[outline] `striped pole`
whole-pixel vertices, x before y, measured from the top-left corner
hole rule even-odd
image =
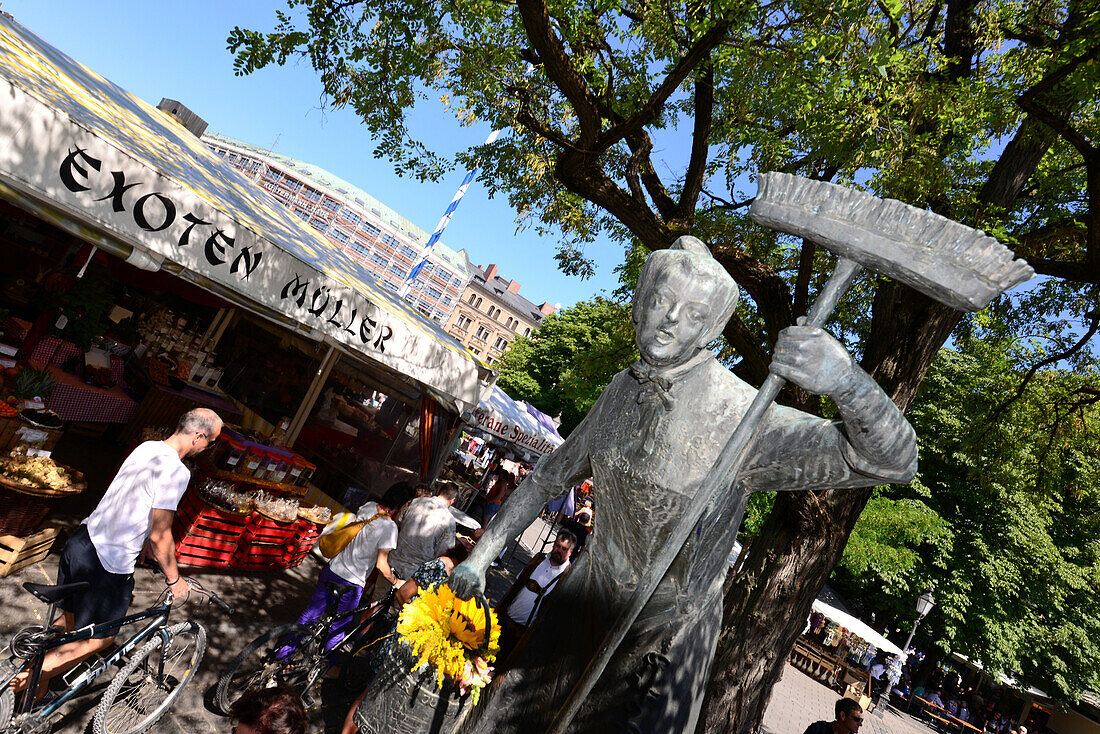
[[[430,237],[421,256],[411,269],[398,293],[402,298],[407,294],[416,278],[428,261],[431,253],[435,246],[477,173],[479,168],[474,168],[468,172]],[[487,145],[493,143],[502,130],[493,130],[483,144]]]

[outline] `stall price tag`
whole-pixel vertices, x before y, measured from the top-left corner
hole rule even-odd
[[[47,450],[33,448],[29,448],[26,452],[28,456],[38,456],[46,458],[50,458],[52,452]]]

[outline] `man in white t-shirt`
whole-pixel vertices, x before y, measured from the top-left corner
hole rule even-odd
[[[439,556],[454,546],[456,541],[456,524],[450,509],[459,494],[455,485],[447,484],[434,496],[416,498],[396,518],[400,532],[398,545],[389,558],[390,565],[399,580],[398,585],[409,578],[423,563]],[[379,598],[388,590],[381,581],[375,586],[375,600]]]
[[[501,599],[496,608],[504,611],[500,616],[502,627],[498,659],[503,660],[511,653],[522,635],[534,620],[543,601],[569,567],[571,553],[577,542],[576,536],[568,530],[560,530],[549,554],[540,553],[535,555]]]
[[[402,482],[391,487],[379,503],[365,502],[357,511],[356,522],[366,522],[355,536],[321,571],[314,591],[305,609],[296,621],[300,624],[309,624],[322,616],[335,603],[334,612],[341,613],[355,609],[361,601],[366,581],[377,567],[380,577],[377,584],[389,588],[399,585],[399,580],[391,569],[389,562],[390,553],[398,544],[398,527],[389,514],[405,504],[413,495],[413,488],[407,483]],[[355,621],[353,615],[333,623],[325,649],[334,648],[344,637],[343,630]],[[278,656],[283,659],[296,648],[296,640],[279,649]],[[332,598],[339,592],[337,599]]]
[[[181,460],[201,453],[218,438],[223,423],[214,411],[200,407],[182,415],[173,435],[163,441],[143,442],[126,458],[93,513],[77,529],[62,551],[57,578],[58,585],[89,581],[89,589],[65,598],[59,605],[63,611],[62,625],[68,631],[125,617],[133,597],[133,571],[143,548],[160,564],[175,601],[185,598],[191,588],[181,576],[176,562],[172,523],[177,506],[189,483],[190,473]],[[109,632],[58,647],[45,656],[37,695],[44,693],[48,680],[110,645],[115,635]],[[28,675],[21,674],[11,682],[17,691],[26,686]]]

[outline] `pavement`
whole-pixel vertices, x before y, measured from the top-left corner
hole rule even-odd
[[[780,680],[774,688],[762,722],[761,734],[802,734],[810,724],[821,720],[832,721],[834,717],[834,707],[838,694],[790,665],[786,665]],[[883,712],[866,713],[859,734],[936,734],[934,730],[906,714],[888,706]]]

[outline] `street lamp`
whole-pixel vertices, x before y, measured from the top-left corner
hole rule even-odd
[[[907,654],[918,626],[922,620],[926,617],[933,607],[935,603],[932,593],[926,590],[918,599],[916,608],[918,616],[914,622],[912,629],[902,649]],[[893,682],[889,681],[887,686],[879,698],[875,708],[876,713],[881,717],[883,709],[882,706],[889,703]]]

